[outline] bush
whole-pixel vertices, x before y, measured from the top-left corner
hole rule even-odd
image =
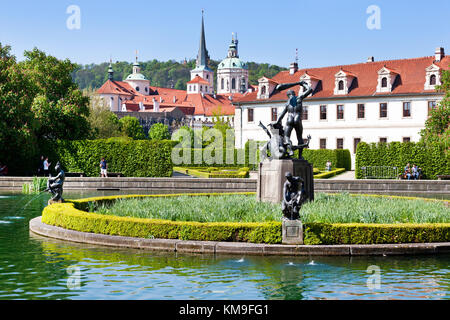
[[[103,156],[108,164],[108,171],[113,172],[121,172],[124,176],[133,177],[170,177],[172,174],[172,168],[171,153],[174,142],[170,141],[138,140],[132,140],[128,138],[111,138],[109,139],[70,141],[59,141],[45,154],[49,154],[52,163],[61,162],[63,168],[68,172],[84,172],[86,176],[94,177],[99,176],[99,166],[100,160]]]
[[[249,178],[249,168],[245,167],[232,167],[222,168],[216,167],[200,168],[178,167],[174,167],[173,170],[182,173],[204,178]]]
[[[303,157],[316,168],[325,168],[328,160],[330,160],[333,168],[344,168],[346,171],[351,170],[351,158],[350,151],[346,149],[337,149],[333,150],[325,149],[319,149],[315,150],[311,149],[303,149]],[[296,151],[295,155],[298,156],[298,151]]]
[[[450,152],[446,152],[442,143],[417,143],[409,142],[403,143],[399,142],[383,143],[373,143],[369,144],[362,142],[358,144],[356,155],[356,160],[355,175],[358,180],[364,177],[360,168],[370,166],[384,166],[399,167],[402,171],[407,163],[415,164],[422,169],[423,177],[429,179],[437,179],[437,175],[446,175],[450,174]]]
[[[152,125],[149,131],[149,138],[152,140],[170,140],[171,136],[167,125],[161,123],[157,123]]]
[[[325,172],[314,175],[314,178],[317,179],[326,179],[334,176],[346,171],[344,168],[338,168],[333,170],[332,170],[328,172]]]

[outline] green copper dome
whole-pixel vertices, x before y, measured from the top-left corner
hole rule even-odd
[[[147,80],[143,74],[139,73],[134,73],[136,74],[131,74],[125,79],[128,80]]]
[[[236,69],[248,69],[248,66],[243,61],[236,57],[228,57],[221,61],[218,66],[218,70],[223,69],[229,69],[227,68]]]

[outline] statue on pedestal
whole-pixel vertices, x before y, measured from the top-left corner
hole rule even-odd
[[[60,162],[57,162],[55,169],[58,173],[56,177],[52,178],[49,178],[47,182],[47,187],[46,191],[50,192],[52,194],[52,198],[48,201],[51,202],[62,202],[65,200],[62,198],[64,179],[65,181],[65,174],[61,167]]]
[[[290,172],[286,172],[285,176],[287,180],[284,184],[283,191],[282,209],[283,213],[285,219],[290,220],[295,220],[299,219],[299,213],[300,209],[303,204],[307,199],[306,193],[304,189],[304,181],[301,177],[293,176]]]

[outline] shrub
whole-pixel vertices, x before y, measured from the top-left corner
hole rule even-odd
[[[171,152],[174,142],[170,141],[138,140],[133,140],[125,138],[110,138],[110,139],[67,141],[59,141],[49,149],[48,153],[53,162],[60,161],[64,169],[68,172],[84,172],[86,176],[99,176],[99,163],[101,158],[104,157],[108,164],[108,170],[111,172],[121,172],[124,176],[133,177],[170,177],[172,174],[172,169]]]
[[[417,143],[409,142],[403,143],[399,142],[383,143],[366,143],[362,142],[357,145],[355,175],[358,180],[364,177],[360,168],[370,166],[385,166],[398,167],[403,169],[407,163],[415,164],[422,169],[423,177],[429,179],[437,179],[437,175],[446,175],[450,174],[450,152],[446,152],[442,143]]]
[[[149,131],[149,138],[152,140],[170,140],[171,136],[167,125],[161,123],[157,123],[152,125]]]

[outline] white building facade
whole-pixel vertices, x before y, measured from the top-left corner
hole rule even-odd
[[[430,109],[436,106],[442,98],[444,94],[436,92],[436,85],[440,84],[441,69],[449,69],[450,59],[445,57],[443,48],[437,48],[435,56],[421,58],[376,62],[370,61],[366,63],[353,65],[281,72],[272,79],[261,78],[258,93],[249,94],[235,103],[235,131],[237,148],[242,148],[248,140],[260,141],[269,139],[258,125],[260,121],[265,125],[277,120],[283,110],[287,100],[286,91],[278,92],[274,90],[276,83],[290,83],[302,80],[307,82],[314,90],[312,95],[303,101],[303,138],[311,135],[310,149],[348,149],[352,157],[352,168],[354,168],[356,147],[359,142],[379,142],[406,141],[417,142],[420,138],[419,131],[423,129]],[[302,92],[302,87],[296,86],[297,95]],[[297,143],[294,131],[291,137],[293,142]],[[265,90],[265,95],[260,94]]]

